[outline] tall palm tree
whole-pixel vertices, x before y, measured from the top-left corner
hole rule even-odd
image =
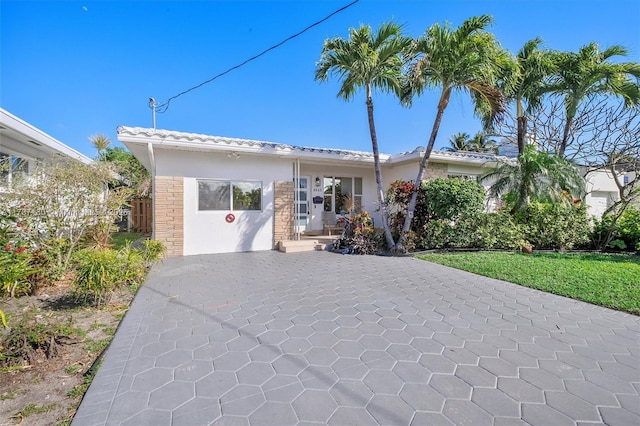
[[[435,24],[428,29],[424,35],[416,40],[414,51],[414,59],[408,78],[408,85],[402,100],[405,104],[410,105],[414,95],[419,95],[428,88],[440,87],[440,95],[435,118],[427,145],[421,161],[415,182],[421,182],[433,148],[444,112],[454,91],[464,91],[470,94],[475,103],[477,113],[482,119],[486,127],[500,117],[505,111],[504,98],[497,86],[499,80],[504,74],[504,70],[510,68],[511,59],[509,55],[499,44],[492,33],[484,30],[494,20],[488,14],[467,19],[459,28],[451,29],[448,24],[441,25]],[[415,190],[408,205],[407,214],[396,250],[404,250],[404,242],[410,229],[418,194]]]
[[[478,132],[469,142],[469,150],[472,151],[482,153],[487,153],[498,154],[498,146],[495,140],[489,138],[485,132]]]
[[[554,55],[557,67],[550,84],[549,92],[564,97],[566,114],[563,134],[563,138],[557,150],[559,156],[564,156],[568,143],[570,130],[579,106],[582,101],[591,97],[601,95],[610,95],[623,98],[625,107],[631,107],[640,105],[640,87],[638,83],[640,76],[640,63],[611,63],[611,59],[617,56],[627,56],[627,49],[621,46],[615,45],[601,51],[597,43],[590,43],[580,48],[578,53],[568,52],[562,52]]]
[[[536,38],[526,42],[516,55],[514,73],[509,82],[501,87],[508,101],[515,101],[517,125],[517,146],[519,155],[524,152],[525,140],[527,129],[527,115],[540,107],[544,95],[549,89],[546,85],[546,80],[555,68],[549,51],[540,49],[542,39]]]
[[[493,181],[489,191],[492,196],[497,197],[503,194],[511,193],[515,195],[515,201],[511,213],[515,213],[521,210],[529,204],[532,198],[545,198],[553,200],[559,200],[565,191],[573,197],[580,199],[584,193],[584,179],[574,164],[565,159],[549,153],[538,151],[534,145],[526,145],[523,153],[518,156],[516,161],[511,160],[504,161],[495,169],[480,177],[480,182]]]
[[[454,134],[451,138],[450,136],[449,142],[451,146],[444,149],[446,151],[452,152],[463,151],[469,151],[469,142],[470,138],[469,134],[462,132]]]
[[[403,85],[402,67],[404,62],[401,55],[410,45],[412,40],[402,35],[402,27],[392,22],[381,24],[375,34],[369,25],[349,29],[349,39],[335,38],[325,40],[320,60],[316,64],[315,80],[325,81],[333,74],[343,81],[337,96],[346,100],[351,100],[360,87],[365,89],[368,122],[372,146],[379,205],[380,203],[385,238],[389,248],[393,250],[394,242],[388,222],[387,204],[385,200],[378,146],[374,117],[374,107],[372,93],[374,89],[384,92],[391,92],[400,96]]]

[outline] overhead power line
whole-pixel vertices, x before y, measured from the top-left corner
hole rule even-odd
[[[281,46],[291,40],[301,35],[312,28],[319,25],[339,13],[359,2],[359,0],[354,0],[354,1],[338,9],[326,16],[322,19],[313,23],[302,30],[286,38],[280,42],[247,59],[241,63],[230,68],[197,85],[183,91],[169,98],[165,101],[156,105],[152,97],[149,103],[150,108],[155,110],[153,112],[163,113],[167,111],[171,101],[179,97],[203,86],[255,60],[269,52]]]

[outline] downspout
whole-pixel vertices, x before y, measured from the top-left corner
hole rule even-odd
[[[152,225],[152,239],[155,239],[156,233],[155,221],[156,219],[156,200],[155,193],[156,185],[155,181],[156,173],[156,166],[153,148],[152,143],[148,141],[147,145],[147,149],[150,162],[152,185],[152,190],[151,194],[152,202],[152,216],[153,220]]]

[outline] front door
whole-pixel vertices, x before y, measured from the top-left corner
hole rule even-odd
[[[298,183],[295,186],[296,195],[294,199],[296,204],[295,215],[295,231],[300,233],[309,231],[311,230],[310,225],[310,196],[309,192],[310,176],[301,176]]]

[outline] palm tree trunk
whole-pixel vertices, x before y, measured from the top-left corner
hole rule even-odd
[[[383,229],[388,248],[393,251],[395,246],[395,243],[390,228],[389,224],[387,206],[384,194],[384,189],[382,179],[381,167],[379,157],[379,151],[373,113],[373,104],[370,87],[367,87],[367,110],[370,133],[374,158],[374,165],[378,196],[378,200],[380,204]]]
[[[434,122],[429,140],[425,152],[422,157],[415,182],[415,187],[409,203],[402,231],[400,235],[399,240],[395,248],[397,252],[403,252],[405,243],[410,230],[417,201],[418,192],[435,142],[444,111],[448,104],[451,92],[451,87],[443,88],[440,100],[438,104],[436,117]]]
[[[558,157],[564,158],[565,154],[565,151],[568,144],[569,133],[573,122],[573,116],[567,116],[566,121],[564,128],[563,137],[562,141],[557,153]]]
[[[527,123],[527,117],[523,116],[519,116],[517,119],[517,135],[518,155],[520,155],[524,152],[525,144],[526,127]]]
[[[520,98],[516,99],[517,129],[517,135],[518,157],[524,152],[527,121],[526,115],[524,117],[522,102]]]

